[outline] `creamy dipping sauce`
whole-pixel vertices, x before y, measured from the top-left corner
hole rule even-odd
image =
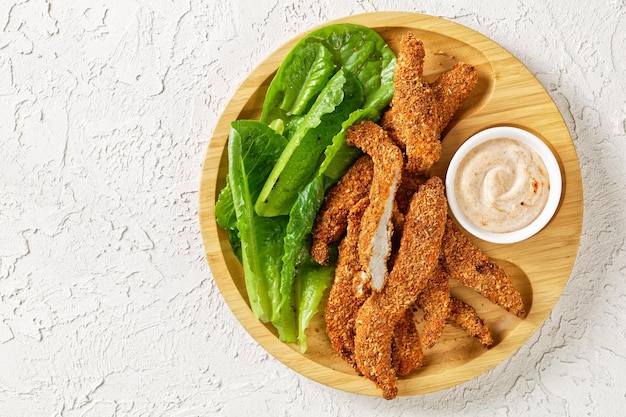
[[[506,233],[518,230],[532,223],[543,211],[549,196],[550,187],[547,169],[540,156],[528,145],[513,139],[501,138],[486,141],[470,151],[460,162],[454,181],[454,190],[459,207],[471,223],[492,233]]]

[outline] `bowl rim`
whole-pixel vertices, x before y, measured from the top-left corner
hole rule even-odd
[[[560,203],[562,191],[562,176],[559,164],[554,154],[545,142],[536,135],[527,130],[512,126],[497,126],[484,129],[469,137],[454,154],[447,169],[445,183],[449,208],[455,218],[461,225],[465,229],[474,236],[481,239],[492,243],[503,244],[515,243],[530,238],[539,232],[547,225],[554,215]],[[498,233],[485,230],[468,219],[458,204],[454,187],[454,182],[459,165],[468,153],[483,143],[500,138],[511,139],[526,144],[540,156],[547,170],[550,185],[548,198],[543,210],[533,221],[523,228],[510,232]]]

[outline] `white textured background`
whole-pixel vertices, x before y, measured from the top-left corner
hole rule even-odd
[[[606,416],[622,414],[626,404],[626,99],[626,1],[500,1],[322,0],[307,6],[299,1],[163,0],[0,0],[0,416],[56,417],[119,416],[375,416],[475,416]],[[579,255],[568,285],[551,316],[525,346],[495,369],[463,385],[432,394],[390,401],[345,393],[315,383],[283,366],[256,344],[234,318],[215,286],[204,257],[198,222],[198,188],[201,166],[212,129],[229,99],[245,76],[277,47],[304,30],[338,17],[380,10],[406,10],[444,17],[482,32],[515,54],[538,78],[556,102],[572,134],[581,164],[585,201],[584,225]]]

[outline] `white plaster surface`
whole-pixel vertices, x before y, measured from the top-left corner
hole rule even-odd
[[[345,1],[209,0],[0,0],[0,417],[185,416],[524,416],[622,416],[626,405],[626,2],[622,0],[490,1],[376,0]],[[495,369],[454,388],[426,395],[389,401],[332,390],[297,374],[263,351],[237,322],[215,286],[204,255],[198,222],[198,189],[201,167],[212,130],[227,102],[247,74],[276,48],[305,29],[348,15],[383,10],[402,10],[441,16],[485,34],[512,52],[535,74],[554,99],[570,129],[581,164],[585,202],[583,234],[575,268],[555,310],[529,342]]]

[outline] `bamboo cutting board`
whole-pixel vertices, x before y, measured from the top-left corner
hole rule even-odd
[[[568,130],[557,108],[541,84],[515,57],[486,37],[461,25],[437,17],[408,13],[383,12],[354,16],[328,23],[350,22],[367,26],[378,31],[396,53],[402,35],[410,30],[423,41],[426,49],[424,73],[427,82],[452,67],[455,62],[464,61],[475,66],[479,73],[478,84],[444,132],[442,158],[431,172],[444,178],[449,161],[463,141],[482,129],[502,125],[511,125],[528,130],[543,139],[555,153],[563,175],[563,192],[559,208],[550,223],[539,233],[523,242],[507,245],[492,244],[473,238],[474,242],[507,271],[522,294],[528,314],[523,320],[513,317],[470,290],[453,285],[452,293],[472,305],[486,321],[497,343],[488,351],[460,329],[448,325],[437,345],[424,351],[424,366],[399,382],[399,395],[404,396],[431,392],[456,385],[482,374],[507,358],[526,342],[552,310],[567,282],[576,258],[581,233],[583,210],[582,184],[577,156]],[[217,226],[213,211],[218,194],[225,184],[227,172],[226,146],[230,123],[237,119],[258,119],[265,93],[273,75],[288,52],[301,37],[290,41],[273,53],[246,78],[226,107],[216,126],[207,151],[201,178],[199,209],[201,231],[208,263],[219,290],[236,317],[255,340],[276,358],[297,372],[323,384],[350,392],[379,396],[380,392],[372,382],[359,376],[333,352],[326,334],[323,316],[324,300],[307,333],[309,349],[303,355],[298,346],[281,343],[272,326],[261,323],[253,315],[248,305],[241,265],[231,250],[226,232]]]

